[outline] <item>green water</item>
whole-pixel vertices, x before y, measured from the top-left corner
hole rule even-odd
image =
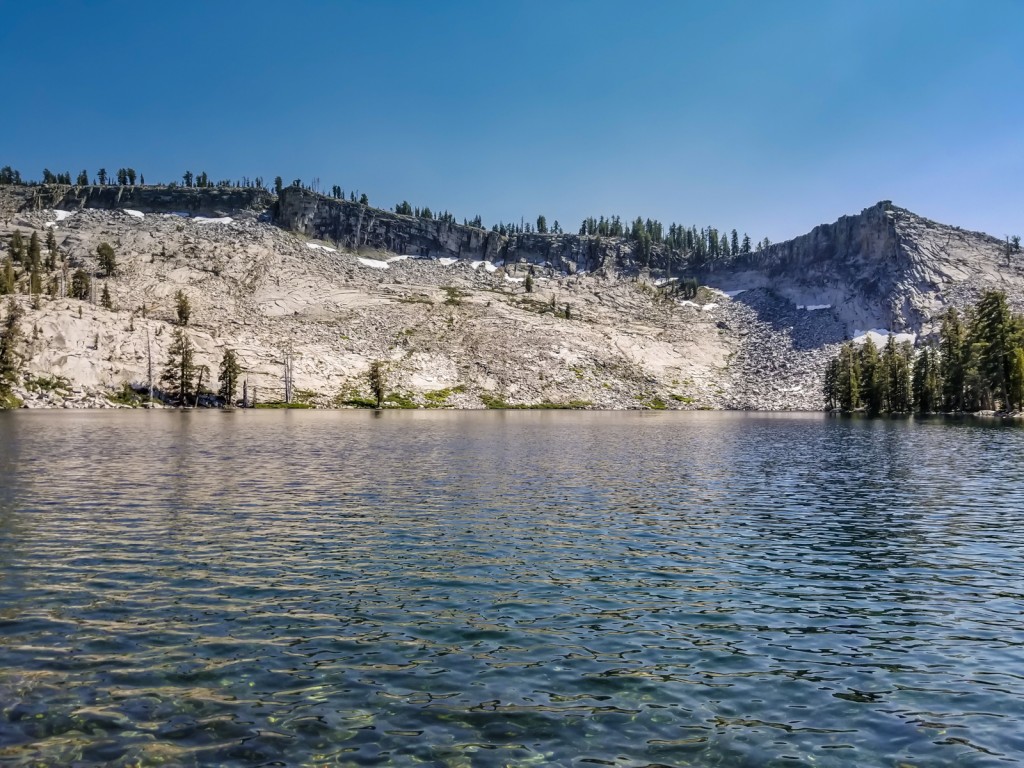
[[[393,412],[0,413],[0,765],[693,766],[1007,766],[1024,760],[1024,430],[973,423],[854,421],[808,415]]]

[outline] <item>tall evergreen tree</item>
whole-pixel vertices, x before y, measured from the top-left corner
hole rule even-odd
[[[0,294],[14,294],[16,285],[13,260],[9,254],[5,259],[2,271],[0,271]]]
[[[977,303],[975,318],[971,328],[971,346],[983,384],[998,397],[1005,408],[1008,404],[1010,366],[1011,356],[1019,330],[1009,309],[1005,293],[998,291],[987,291]]]
[[[219,370],[219,379],[220,387],[218,393],[228,406],[233,403],[237,387],[238,379],[241,373],[241,367],[237,359],[237,354],[229,348],[224,351]]]
[[[113,248],[108,242],[101,242],[97,247],[97,253],[100,266],[106,277],[112,276],[115,272],[116,268],[116,256]]]
[[[161,377],[161,382],[165,384],[168,392],[182,405],[186,404],[189,395],[193,389],[196,370],[194,359],[194,348],[184,328],[179,327],[175,329],[171,345],[168,352],[168,359]]]
[[[1010,366],[1008,402],[1008,410],[1015,410],[1019,411],[1024,410],[1024,348],[1018,347],[1013,350],[1011,358]]]
[[[839,406],[844,412],[851,412],[859,408],[861,404],[860,383],[861,376],[859,359],[859,355],[852,342],[846,342],[839,356],[838,392]]]
[[[918,354],[914,361],[912,379],[912,394],[915,410],[922,414],[933,413],[941,407],[943,393],[940,370],[939,353],[935,348],[925,347]]]
[[[11,297],[7,303],[5,320],[0,328],[0,409],[12,406],[13,386],[17,381],[21,371],[21,357],[18,348],[21,338],[20,322],[22,314],[21,306]]]
[[[877,347],[869,335],[859,350],[860,374],[860,387],[861,397],[870,415],[879,415],[883,410],[886,397],[885,388],[885,380]]]
[[[191,312],[191,306],[188,298],[182,290],[178,290],[175,296],[177,324],[183,327],[189,324]]]
[[[69,290],[69,297],[83,300],[89,300],[91,291],[91,280],[88,273],[84,269],[80,268],[73,273]]]
[[[966,358],[965,331],[956,308],[950,307],[944,315],[941,327],[939,341],[943,409],[948,412],[963,411],[965,406]]]

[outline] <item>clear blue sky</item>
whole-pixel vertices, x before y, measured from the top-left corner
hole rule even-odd
[[[788,0],[742,2],[557,0],[509,2],[408,1],[69,2],[0,0],[0,60],[5,96],[0,125],[0,160],[37,179],[45,166],[56,172],[133,166],[150,181],[177,179],[186,168],[220,178],[283,176],[360,190],[384,208],[403,200],[493,222],[545,216],[575,231],[584,215],[616,214],[743,230],[778,241],[886,198],[931,218],[998,235],[1024,232],[1024,1]]]

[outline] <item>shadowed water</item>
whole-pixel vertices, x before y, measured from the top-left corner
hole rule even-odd
[[[1024,430],[973,423],[856,421],[805,416],[645,413],[218,412],[175,413],[0,413],[0,763],[5,765],[852,766],[1002,766],[1024,763]]]

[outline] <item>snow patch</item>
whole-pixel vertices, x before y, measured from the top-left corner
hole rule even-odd
[[[123,213],[131,217],[140,219],[144,219],[144,214],[140,211],[132,209],[122,209]]]
[[[682,306],[687,306],[696,308],[700,309],[700,305],[692,301],[688,300],[683,300],[678,303]]]
[[[469,264],[473,270],[477,270],[481,266],[483,266],[487,272],[492,273],[497,271],[498,267],[490,262],[484,261],[474,261]]]
[[[191,220],[195,223],[206,224],[229,224],[233,222],[233,218],[229,217],[195,217]]]
[[[386,263],[390,264],[413,258],[409,255],[397,255],[386,259]]]
[[[727,297],[732,298],[746,292],[747,289],[738,289],[740,290],[727,291],[723,292]]]
[[[309,249],[316,250],[320,250],[332,253],[337,253],[336,249],[328,246],[312,243],[307,242],[306,245]]]
[[[915,343],[917,336],[913,333],[894,333],[886,329],[876,329],[878,328],[865,331],[855,328],[853,342],[856,344],[864,344],[869,338],[876,346],[881,347],[886,344],[890,336],[894,338],[897,344],[904,342]]]
[[[678,281],[678,278],[668,278],[666,279],[656,279],[653,283],[655,287],[660,287],[672,282]]]
[[[56,221],[60,222],[73,215],[73,211],[58,210],[54,210],[54,216]]]
[[[815,311],[822,310],[831,309],[833,305],[829,304],[821,304],[819,305],[808,305],[804,308],[808,311]]]
[[[389,269],[389,264],[385,261],[376,260],[362,257],[357,257],[357,261],[364,266],[375,269],[380,269],[384,270]]]
[[[512,277],[508,275],[505,275],[505,280],[508,282],[517,283],[521,283],[525,281],[525,278]]]
[[[716,309],[719,305],[715,303],[710,303],[702,306],[701,309],[706,312]]]
[[[438,259],[439,263],[444,266],[450,266],[458,262],[458,258],[447,257],[443,257]]]

